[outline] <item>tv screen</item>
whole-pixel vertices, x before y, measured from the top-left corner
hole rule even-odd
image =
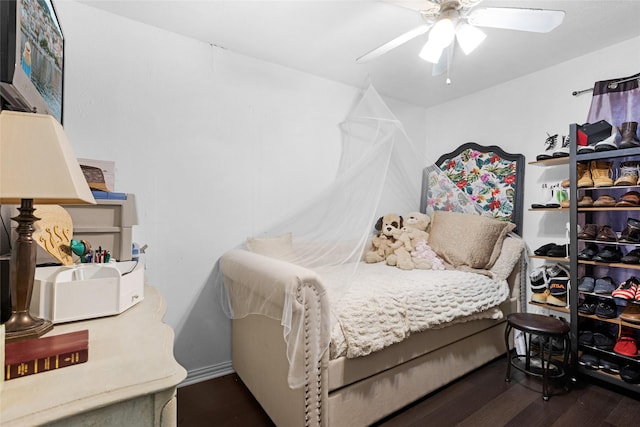
[[[23,111],[30,111],[53,115],[62,124],[64,52],[64,38],[51,0],[0,0],[0,96],[3,101],[2,108]]]

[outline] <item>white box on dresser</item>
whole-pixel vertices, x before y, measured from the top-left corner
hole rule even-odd
[[[57,323],[94,318],[122,313],[144,299],[144,265],[136,261],[115,263],[91,263],[57,267],[40,267],[36,269],[33,293],[30,309],[34,315]]]

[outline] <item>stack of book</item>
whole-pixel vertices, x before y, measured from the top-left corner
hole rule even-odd
[[[34,339],[11,342],[5,345],[4,379],[9,380],[87,362],[88,358],[88,329],[74,332]]]

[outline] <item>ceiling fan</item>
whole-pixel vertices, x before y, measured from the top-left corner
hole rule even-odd
[[[433,70],[434,75],[444,72],[442,63],[450,64],[455,44],[454,39],[467,56],[487,37],[478,27],[485,27],[543,33],[549,32],[562,23],[565,13],[562,11],[525,8],[508,8],[500,7],[474,8],[483,0],[385,0],[392,3],[418,11],[424,19],[425,23],[372,50],[356,59],[357,64],[372,60],[413,39],[429,32],[427,41],[419,54],[422,59],[438,65]]]

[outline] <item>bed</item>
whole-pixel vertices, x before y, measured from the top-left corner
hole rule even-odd
[[[341,317],[330,330],[331,344],[327,350],[317,344],[329,324],[332,278],[288,262],[243,249],[234,249],[224,255],[221,264],[231,303],[241,304],[246,295],[265,295],[263,315],[253,314],[232,320],[232,356],[234,369],[277,426],[352,426],[369,425],[505,353],[504,342],[505,317],[521,308],[520,288],[524,277],[524,244],[518,236],[507,231],[521,231],[522,187],[524,168],[524,156],[507,153],[497,147],[468,143],[440,157],[436,164],[457,186],[478,201],[482,209],[501,219],[497,238],[479,238],[474,240],[493,260],[487,265],[459,265],[447,258],[456,267],[445,270],[418,270],[404,271],[379,263],[362,265],[358,269],[362,284],[355,283],[348,291],[354,293],[338,311]],[[421,209],[435,208],[428,242],[438,248],[438,236],[451,246],[452,228],[459,227],[460,219],[454,215],[465,215],[463,235],[469,240],[469,229],[484,230],[484,216],[443,212],[451,195],[434,187],[433,176],[425,172],[422,185]],[[286,301],[285,288],[295,286],[295,315],[300,319],[299,329],[284,331],[279,316]],[[391,311],[383,316],[387,321],[347,323],[353,319],[373,319],[380,310],[375,303],[393,300]],[[403,280],[429,281],[429,291],[425,294],[416,293],[415,288]],[[282,337],[298,334],[303,344],[292,349]],[[445,308],[434,303],[444,294],[457,294]],[[361,291],[376,277],[381,284],[369,293]],[[291,387],[292,370],[296,370],[301,382]],[[357,340],[372,333],[382,334],[378,340]],[[416,308],[431,307],[428,314]],[[465,282],[465,288],[453,285]]]

